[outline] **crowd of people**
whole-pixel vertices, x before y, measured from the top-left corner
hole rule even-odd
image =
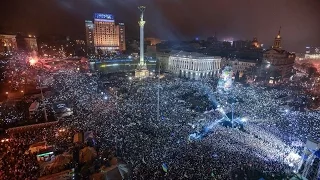
[[[66,101],[72,109],[73,115],[67,118],[62,118],[59,126],[67,128],[71,131],[93,131],[96,139],[101,149],[113,148],[117,157],[128,164],[132,169],[131,179],[243,179],[260,178],[259,176],[268,176],[273,177],[288,174],[296,167],[287,158],[290,153],[301,154],[303,143],[299,146],[292,146],[293,141],[305,142],[307,138],[319,139],[320,112],[303,110],[295,110],[288,105],[291,100],[302,95],[298,91],[287,89],[279,89],[256,86],[246,86],[236,83],[230,92],[220,93],[216,91],[217,79],[197,81],[187,80],[167,75],[158,82],[157,78],[151,78],[140,80],[125,76],[117,77],[113,79],[93,74],[80,73],[76,71],[65,71],[54,74],[52,85],[54,94],[47,99],[49,105]],[[200,130],[205,126],[222,118],[225,114],[214,109],[218,106],[226,112],[230,112],[232,107],[239,116],[248,119],[244,124],[244,130],[217,125],[212,132],[202,139],[197,141],[188,139],[189,135]],[[7,167],[2,172],[4,178],[11,169],[4,163],[23,161],[19,165],[34,167],[25,169],[24,173],[18,171],[23,178],[29,173],[35,172],[39,173],[38,168],[31,159],[30,155],[22,155],[18,157],[12,154],[4,153],[11,161],[2,162],[2,168]],[[8,146],[24,153],[24,149],[19,145],[14,147]],[[230,98],[238,99],[232,106],[228,102]],[[54,132],[46,131],[46,138],[51,133],[51,137],[55,139]],[[23,146],[31,143],[20,138]],[[59,141],[52,141],[59,147]],[[17,138],[12,138],[12,142],[17,142]],[[9,149],[1,149],[2,154]],[[7,175],[15,175],[13,171]],[[158,91],[159,93],[159,108],[158,105]],[[31,138],[34,142],[37,138]]]

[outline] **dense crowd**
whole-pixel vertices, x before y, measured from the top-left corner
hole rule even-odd
[[[286,89],[278,89],[235,84],[230,92],[220,93],[216,92],[217,79],[211,80],[193,81],[172,77],[168,75],[161,79],[159,85],[156,77],[142,80],[132,80],[126,76],[114,78],[99,77],[95,74],[86,74],[73,71],[66,71],[54,75],[51,85],[55,94],[46,100],[51,104],[63,102],[71,106],[74,114],[70,117],[61,119],[63,127],[86,131],[93,131],[101,149],[113,147],[117,156],[132,167],[132,179],[247,179],[265,176],[275,177],[292,171],[293,167],[289,166],[288,157],[289,153],[301,153],[301,147],[293,146],[292,142],[304,142],[308,136],[318,140],[320,113],[307,111],[303,109],[296,110],[289,105],[301,96],[297,91]],[[243,131],[236,128],[229,128],[217,125],[210,134],[201,140],[194,141],[189,139],[189,135],[200,130],[205,126],[222,118],[224,114],[213,109],[218,106],[223,108],[225,112],[231,112],[231,104],[226,103],[231,97],[239,100],[233,104],[234,110],[239,116],[248,118]],[[23,155],[19,157],[20,162],[32,158],[27,155]],[[157,99],[158,89],[159,93],[159,117],[157,117]],[[25,162],[25,166],[37,167],[31,162]],[[30,167],[25,173],[34,170]],[[30,143],[28,141],[24,141],[25,146]],[[7,172],[12,169],[7,169],[2,172]],[[2,153],[8,149],[1,149]],[[59,144],[56,140],[54,143]]]

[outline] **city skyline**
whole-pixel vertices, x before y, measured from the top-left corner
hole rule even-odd
[[[189,40],[197,37],[204,39],[217,33],[220,40],[231,38],[235,40],[241,39],[246,40],[251,40],[254,36],[261,42],[268,46],[272,45],[273,40],[280,26],[282,26],[283,47],[290,51],[303,52],[305,46],[318,46],[320,42],[319,34],[320,30],[320,23],[315,23],[320,16],[320,12],[317,11],[317,7],[320,7],[320,2],[315,0],[311,0],[307,3],[295,0],[291,1],[283,0],[258,2],[246,0],[240,1],[231,0],[227,1],[210,1],[204,0],[200,2],[189,0],[182,1],[178,0],[171,1],[167,0],[156,0],[151,2],[146,0],[122,1],[100,0],[88,1],[80,0],[75,3],[75,1],[65,1],[49,0],[44,2],[39,0],[34,0],[30,2],[20,2],[16,0],[6,2],[1,11],[1,16],[0,31],[4,32],[13,33],[19,32],[28,33],[39,35],[46,34],[61,34],[73,37],[85,39],[85,30],[83,26],[84,19],[92,19],[92,14],[96,12],[113,14],[118,22],[123,22],[126,24],[127,36],[137,38],[139,36],[137,20],[139,16],[136,7],[141,4],[147,6],[147,14],[146,21],[148,25],[146,28],[146,36],[170,40]]]

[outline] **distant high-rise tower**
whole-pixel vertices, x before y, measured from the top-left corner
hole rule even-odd
[[[102,52],[104,53],[109,52],[113,52],[119,50],[119,28],[115,23],[114,16],[111,14],[107,14],[95,13],[94,16],[94,44],[96,52]]]
[[[103,53],[118,51],[122,51],[126,50],[125,39],[125,28],[124,23],[119,23],[119,25],[116,25],[113,14],[107,14],[95,13],[94,16],[94,22],[90,21],[86,21],[86,27],[87,43],[88,47],[93,47],[94,51],[97,53]]]
[[[281,35],[280,37],[281,30],[281,26],[278,33],[278,34],[275,38],[273,48],[281,48]]]
[[[119,23],[119,47],[120,51],[124,51],[126,50],[125,35],[125,27],[124,23]]]
[[[140,27],[140,60],[137,69],[135,71],[135,77],[142,78],[147,77],[149,76],[149,72],[147,68],[147,66],[144,59],[144,26],[146,22],[144,20],[144,14],[145,8],[144,6],[140,6],[138,7],[141,13],[140,17],[140,21],[138,22]]]
[[[87,20],[85,21],[86,35],[86,41],[87,51],[87,55],[91,55],[94,54],[94,34],[93,36],[94,29],[94,25],[92,21]]]

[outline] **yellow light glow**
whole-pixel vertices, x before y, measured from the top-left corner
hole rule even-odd
[[[30,58],[29,62],[31,66],[35,65],[37,62],[37,60],[33,58]]]

